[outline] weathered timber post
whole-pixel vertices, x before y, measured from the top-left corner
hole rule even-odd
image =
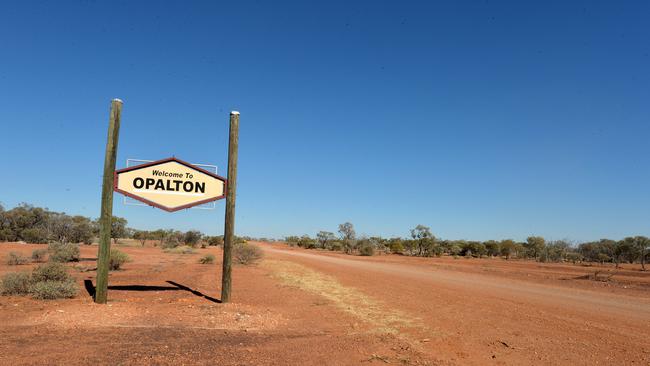
[[[224,303],[229,302],[231,291],[231,282],[232,250],[234,238],[235,209],[237,172],[238,146],[239,112],[233,110],[230,114],[229,142],[228,159],[228,170],[227,174],[225,220],[222,278],[221,301]]]
[[[116,162],[116,157],[119,135],[121,112],[123,102],[119,99],[112,99],[109,117],[109,125],[105,156],[101,202],[100,227],[97,271],[96,288],[94,299],[96,303],[104,304],[107,302],[108,278],[110,255],[111,227],[112,216],[114,175]]]

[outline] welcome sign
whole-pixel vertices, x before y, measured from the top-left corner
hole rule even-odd
[[[222,177],[176,158],[168,158],[115,171],[114,184],[114,190],[132,198],[167,211],[172,212],[224,198],[226,190],[226,179]]]

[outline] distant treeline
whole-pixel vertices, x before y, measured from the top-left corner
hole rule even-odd
[[[643,236],[632,236],[619,240],[604,239],[577,244],[564,240],[548,241],[539,236],[529,236],[524,243],[509,239],[503,240],[472,241],[462,240],[443,240],[435,237],[427,226],[419,225],[410,230],[410,238],[357,237],[353,225],[347,222],[339,225],[338,235],[332,232],[321,231],[313,238],[307,235],[301,236],[289,236],[285,240],[290,245],[311,249],[322,249],[340,251],[350,254],[372,255],[378,252],[427,257],[444,255],[474,257],[494,257],[530,259],[542,262],[571,262],[575,263],[583,261],[604,263],[609,262],[615,263],[617,267],[621,263],[631,263],[640,262],[644,271],[646,262],[650,256],[650,239]]]
[[[78,243],[91,244],[99,234],[99,226],[98,221],[87,217],[77,215],[73,216],[26,204],[22,204],[12,209],[6,211],[0,204],[0,241],[35,243]],[[144,246],[147,241],[153,241],[155,245],[163,247],[173,247],[181,245],[198,246],[223,245],[223,236],[207,236],[197,230],[192,230],[185,232],[169,229],[160,229],[149,231],[130,228],[126,219],[115,216],[112,218],[111,237],[115,241],[126,238],[138,240]],[[237,238],[235,242],[241,242],[251,239],[247,237]]]

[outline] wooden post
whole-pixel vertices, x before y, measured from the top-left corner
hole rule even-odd
[[[239,112],[233,110],[230,114],[229,144],[228,157],[228,161],[227,184],[225,216],[222,278],[221,301],[224,303],[229,302],[231,291],[231,277],[232,255],[232,250],[234,238],[235,209],[237,172],[238,146]]]
[[[112,99],[109,117],[109,124],[104,166],[103,180],[101,202],[101,213],[99,222],[100,226],[98,257],[96,287],[94,299],[95,303],[105,304],[107,301],[108,278],[110,255],[111,227],[113,199],[113,186],[116,161],[116,157],[119,135],[121,112],[123,102],[119,99]]]

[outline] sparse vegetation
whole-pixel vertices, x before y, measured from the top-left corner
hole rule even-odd
[[[261,249],[253,244],[247,243],[239,243],[233,246],[233,257],[235,262],[243,265],[247,265],[252,264],[259,260],[263,257],[263,253]]]
[[[75,281],[71,279],[63,281],[43,281],[34,283],[30,288],[30,292],[34,298],[39,299],[48,300],[64,298],[72,298],[78,293],[78,287]]]
[[[168,253],[181,254],[193,254],[195,250],[191,247],[182,245],[183,246],[180,246],[169,248],[164,249],[164,251]]]
[[[79,245],[71,243],[67,243],[53,242],[48,245],[49,257],[50,261],[65,263],[66,262],[74,262],[79,261],[80,255]]]
[[[197,245],[200,241],[202,237],[202,233],[196,230],[191,230],[186,232],[183,236],[183,243],[188,246],[192,247],[196,247]]]
[[[628,237],[618,241],[603,239],[593,242],[588,242],[577,245],[566,240],[547,241],[541,236],[529,236],[525,242],[517,242],[511,239],[479,241],[455,240],[441,240],[435,237],[427,226],[419,225],[410,230],[411,239],[399,238],[386,239],[379,237],[357,238],[353,225],[348,222],[339,225],[340,240],[336,240],[332,233],[325,231],[318,232],[314,240],[307,235],[286,237],[285,242],[289,245],[310,249],[317,248],[344,252],[348,254],[369,255],[388,253],[416,256],[436,256],[449,255],[455,258],[461,256],[467,258],[499,257],[505,259],[530,259],[542,262],[568,262],[576,264],[583,261],[602,264],[614,263],[618,269],[619,263],[641,263],[641,269],[645,271],[645,264],[650,258],[650,239],[643,236]]]
[[[27,272],[9,272],[4,275],[0,284],[0,293],[3,295],[25,295],[29,293],[31,282],[31,275]]]
[[[223,244],[223,236],[208,236],[204,238],[207,242],[209,246],[222,246]]]
[[[51,262],[38,266],[32,273],[32,283],[30,287],[30,292],[35,299],[46,299],[71,298],[75,296],[78,290],[78,286],[72,277],[68,273],[66,267],[61,263]]]
[[[37,299],[49,299],[70,298],[75,296],[78,290],[76,282],[67,272],[66,267],[60,263],[51,262],[39,266],[33,270],[31,274],[27,272],[20,272],[8,273],[3,276],[1,288],[2,295],[25,295],[30,294]]]
[[[9,265],[23,265],[28,263],[29,261],[27,257],[20,253],[18,252],[12,251],[10,252],[9,252],[6,259],[6,263]]]
[[[126,219],[116,216],[112,216],[111,225],[111,235],[110,235],[116,245],[118,238],[123,238],[128,236],[127,234],[129,230],[127,230],[127,226],[128,222]]]
[[[130,261],[130,260],[129,256],[125,253],[116,249],[111,249],[110,251],[110,255],[109,266],[110,270],[119,270],[123,264],[124,264]]]
[[[170,230],[171,231],[166,231],[166,232],[162,241],[161,248],[166,249],[175,248],[182,245],[183,241],[183,235],[184,237],[183,232]]]
[[[375,252],[375,250],[374,246],[370,243],[363,243],[359,248],[359,254],[362,256],[373,256]]]
[[[144,247],[146,243],[146,241],[152,237],[152,235],[150,232],[142,230],[136,230],[133,234],[133,239],[138,240],[140,243],[142,247]]]
[[[39,266],[33,270],[32,275],[32,279],[34,282],[51,281],[65,281],[71,278],[69,274],[68,274],[65,266],[62,263],[50,262]]]
[[[202,264],[210,264],[214,263],[215,259],[215,256],[211,254],[207,254],[199,259],[199,262]]]
[[[4,211],[0,211],[0,241],[23,241],[29,243],[47,243],[52,241],[81,243],[80,242],[90,243],[96,231],[96,226],[94,222],[88,218],[81,216],[71,216],[26,204],[22,204],[12,209]]]
[[[34,250],[33,250],[31,255],[32,261],[37,262],[44,262],[46,258],[48,251],[47,249],[36,249]]]
[[[410,231],[410,238],[398,238],[385,239],[380,237],[358,238],[353,223],[347,222],[338,226],[338,239],[333,232],[319,230],[314,239],[308,235],[286,237],[288,245],[311,249],[321,249],[339,251],[355,255],[371,255],[389,253],[413,256],[462,256],[467,258],[500,257],[507,259],[530,259],[542,262],[557,262],[613,264],[618,268],[621,263],[640,263],[643,271],[650,256],[650,239],[643,236],[630,236],[618,241],[607,239],[577,244],[564,240],[547,241],[541,236],[530,236],[523,243],[509,239],[480,241],[458,240],[442,240],[435,237],[428,226],[418,225]],[[10,210],[0,210],[0,241],[24,241],[30,243],[49,243],[49,260],[61,262],[79,261],[79,249],[76,243],[90,244],[98,234],[98,222],[82,216],[71,216],[26,204],[22,204]],[[111,236],[115,242],[119,238],[132,238],[144,245],[147,240],[154,240],[154,246],[159,245],[168,252],[186,254],[194,252],[188,247],[223,245],[223,236],[205,236],[197,230],[184,232],[167,229],[160,229],[152,231],[134,230],[127,227],[127,220],[113,216]],[[26,263],[26,257],[15,256],[10,259],[15,264]],[[44,261],[43,252],[33,253],[33,262]],[[249,237],[235,237],[235,244],[248,242]]]

